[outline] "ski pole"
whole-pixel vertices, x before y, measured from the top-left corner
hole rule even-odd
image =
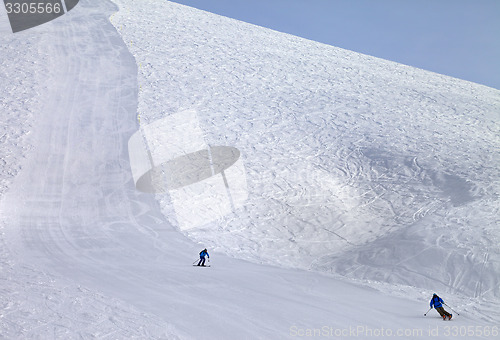
[[[193,264],[193,265],[200,260],[198,260],[198,259],[194,261]]]
[[[444,304],[448,307],[452,310],[452,311],[458,315],[460,315],[457,311],[453,310],[454,309],[445,303]]]
[[[426,315],[432,308],[433,307],[429,308],[429,310],[425,313],[424,314],[425,317]]]

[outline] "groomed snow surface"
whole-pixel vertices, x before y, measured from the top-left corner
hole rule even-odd
[[[0,105],[2,120],[0,127],[0,339],[191,339],[384,338],[497,339],[500,320],[500,253],[499,208],[500,92],[494,89],[279,33],[166,1],[143,0],[81,1],[70,13],[47,24],[14,35],[1,29]],[[175,168],[180,173],[147,193],[136,189],[136,172],[156,168],[162,170]],[[424,316],[433,292],[440,294],[454,311],[453,321],[442,322],[434,310]],[[202,248],[209,248],[211,268],[196,268],[191,265]],[[202,164],[208,158],[212,173],[202,177],[190,163]],[[181,128],[164,122],[180,122]]]

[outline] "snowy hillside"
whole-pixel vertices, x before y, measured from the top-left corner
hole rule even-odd
[[[139,63],[139,112],[143,125],[187,109],[196,109],[208,144],[236,146],[243,154],[250,196],[246,204],[234,214],[189,233],[194,238],[232,255],[275,264],[332,271],[358,278],[374,279],[458,292],[474,297],[489,293],[499,297],[498,219],[498,162],[500,98],[496,90],[308,41],[172,4],[158,5],[134,7],[135,17],[126,8],[112,18]]]
[[[493,338],[492,328],[500,322],[499,176],[500,94],[497,90],[268,30],[166,1],[142,0],[118,0],[98,2],[83,1],[63,18],[18,34],[1,33],[1,104],[2,123],[1,166],[0,338],[137,338],[276,339],[297,337],[313,330],[330,331],[331,336],[367,338],[380,335],[417,339],[437,333],[442,338],[456,338],[452,327],[474,327],[468,338]],[[434,310],[424,317],[432,292],[438,292],[460,315],[444,326]],[[210,250],[212,268],[201,269],[190,266],[204,246]]]

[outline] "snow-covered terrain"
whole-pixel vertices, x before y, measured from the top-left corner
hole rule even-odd
[[[398,337],[403,338],[496,338],[500,321],[499,140],[500,91],[490,88],[294,37],[165,1],[142,0],[86,1],[63,17],[33,29],[12,35],[2,29],[1,40],[0,221],[0,338],[128,338],[283,339],[310,335],[340,338]],[[432,292],[438,292],[457,313],[451,323],[442,323],[434,310],[424,317]],[[175,168],[176,176],[149,191],[139,184],[137,173]],[[191,267],[202,247],[209,247],[212,268]],[[189,162],[200,164],[209,159],[208,175],[194,174]]]

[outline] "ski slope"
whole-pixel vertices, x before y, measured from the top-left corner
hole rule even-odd
[[[493,327],[499,325],[499,292],[498,169],[500,94],[497,90],[294,37],[165,1],[115,0],[96,3],[83,1],[63,18],[15,35],[2,32],[1,91],[2,136],[1,159],[0,338],[51,338],[286,339],[314,335],[341,338],[394,337],[416,339],[437,335],[445,339],[460,338],[460,329],[474,330],[466,338],[494,338]],[[194,180],[188,167],[177,167],[183,187],[147,193],[136,189],[133,136],[143,136],[150,161],[172,157],[172,146],[196,151],[198,147],[226,146],[239,150],[238,161],[225,169],[225,183],[218,176]],[[424,317],[433,291],[461,314],[448,323],[442,323],[434,310]],[[203,246],[210,252],[212,268],[191,267]],[[191,228],[183,228],[181,211],[198,216]],[[186,118],[186,130],[162,123]],[[195,201],[186,194],[194,189],[202,191]],[[232,170],[237,164],[244,174]]]

